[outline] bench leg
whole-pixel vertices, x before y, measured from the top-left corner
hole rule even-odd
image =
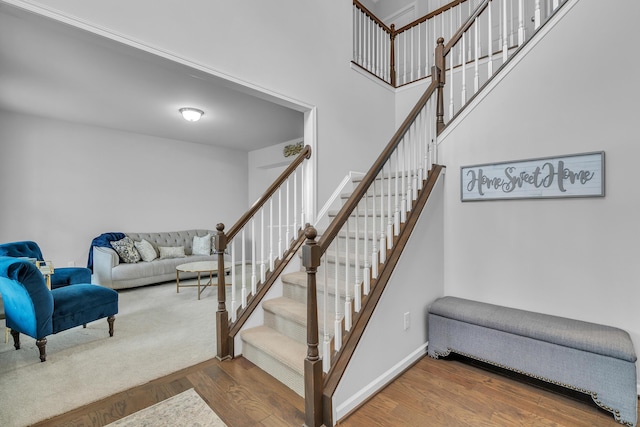
[[[109,326],[109,333],[110,337],[113,337],[114,331],[114,326],[115,316],[109,316],[107,319]]]

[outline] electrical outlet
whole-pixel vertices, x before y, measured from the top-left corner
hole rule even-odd
[[[405,312],[404,315],[404,330],[408,330],[410,326],[410,312]]]

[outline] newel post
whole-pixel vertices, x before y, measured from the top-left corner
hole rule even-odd
[[[218,257],[218,272],[217,276],[218,284],[218,309],[216,313],[217,358],[220,360],[225,360],[231,357],[229,353],[229,330],[228,313],[226,309],[226,289],[225,278],[224,255],[227,245],[227,237],[224,231],[224,224],[220,223],[216,227],[217,233],[215,236],[214,246]]]
[[[437,45],[435,49],[435,59],[434,57],[435,64],[432,69],[432,78],[438,82],[437,93],[436,118],[436,130],[438,135],[444,127],[444,100],[443,95],[446,75],[444,49],[444,38],[440,37],[437,41]]]
[[[317,231],[313,226],[307,226],[304,232],[307,239],[302,249],[302,261],[307,273],[307,340],[308,350],[304,365],[305,399],[305,422],[304,427],[320,427],[322,423],[322,390],[323,386],[322,369],[322,362],[318,350],[318,326],[316,280],[317,267],[320,265],[321,249],[316,243]]]
[[[395,56],[395,38],[396,40],[395,24],[391,24],[390,43],[390,78],[392,87],[396,87],[396,83],[397,79],[396,77]]]

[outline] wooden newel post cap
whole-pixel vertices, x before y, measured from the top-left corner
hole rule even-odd
[[[216,226],[217,233],[214,237],[214,245],[217,252],[221,252],[225,250],[227,245],[227,237],[225,233],[224,232],[224,227],[225,227],[223,223],[218,223]]]
[[[444,39],[443,37],[439,37],[437,40],[437,44],[439,45],[443,45],[444,43]]]
[[[315,240],[317,236],[317,230],[313,226],[309,226],[305,228],[304,232],[306,239],[305,244],[302,248],[302,261],[303,265],[307,268],[317,268],[320,264],[321,252],[321,248],[317,244]]]

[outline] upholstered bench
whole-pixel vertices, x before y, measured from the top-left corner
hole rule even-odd
[[[638,404],[635,363],[637,359],[631,339],[627,332],[617,328],[565,318],[484,303],[448,296],[436,300],[429,309],[428,320],[428,354],[435,358],[448,355],[452,352],[590,395],[596,404],[612,413],[615,419],[621,423],[630,426],[636,426]]]

